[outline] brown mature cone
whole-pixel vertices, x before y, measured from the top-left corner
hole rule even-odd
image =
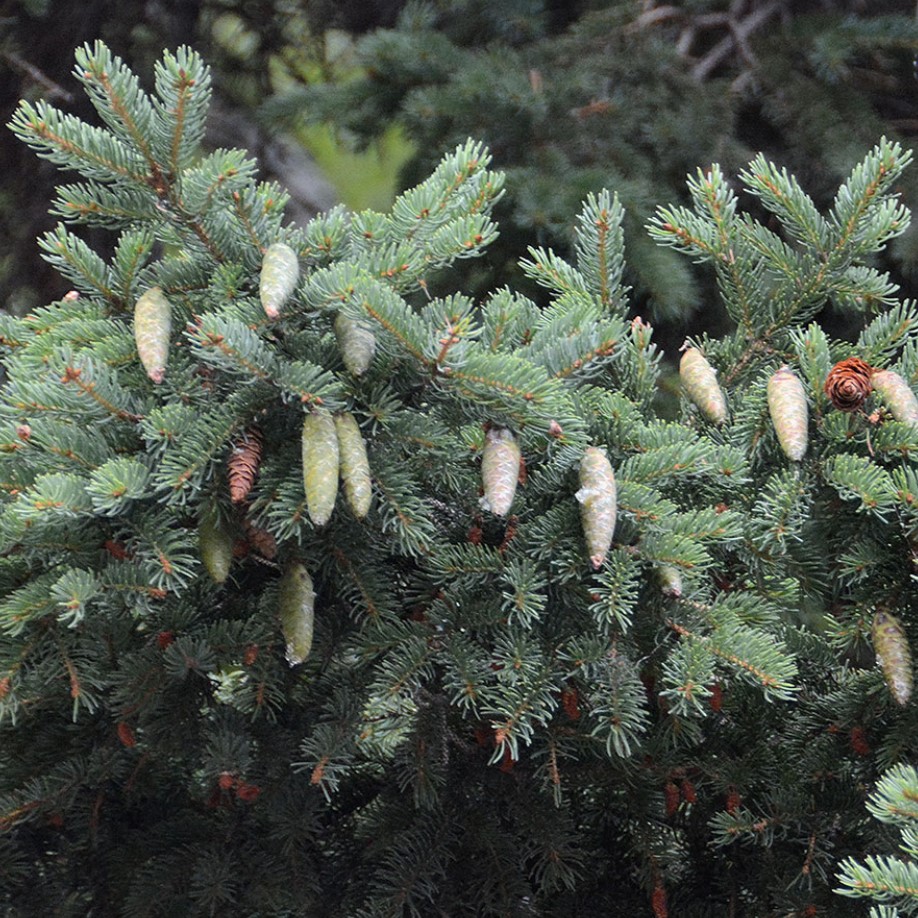
[[[260,465],[263,442],[262,432],[256,427],[251,427],[241,437],[234,442],[227,464],[227,472],[231,501],[235,503],[240,503],[245,500],[251,490]]]
[[[824,391],[834,407],[842,411],[851,412],[858,410],[872,391],[871,375],[874,370],[869,364],[859,358],[853,357],[839,362],[830,370],[824,385]]]

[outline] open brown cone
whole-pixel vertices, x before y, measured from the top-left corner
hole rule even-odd
[[[851,412],[858,410],[870,394],[872,390],[871,375],[874,369],[869,364],[857,357],[852,357],[835,364],[828,374],[824,386],[825,393],[834,407],[842,411]]]

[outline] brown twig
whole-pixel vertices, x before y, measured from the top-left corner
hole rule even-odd
[[[0,54],[9,64],[23,72],[35,82],[44,87],[48,98],[57,98],[69,102],[73,100],[73,95],[53,80],[39,68],[12,51],[4,50]]]

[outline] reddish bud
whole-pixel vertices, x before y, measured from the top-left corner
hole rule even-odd
[[[256,644],[250,644],[245,647],[243,658],[243,664],[246,666],[252,666],[257,659],[259,652],[259,646]]]
[[[577,690],[572,687],[566,687],[561,694],[561,700],[562,706],[567,716],[570,720],[575,721],[579,719],[581,715],[579,707],[579,696]]]
[[[104,543],[105,550],[113,557],[118,560],[123,560],[128,559],[130,555],[125,546],[120,542],[113,540],[106,540]]]
[[[659,880],[652,893],[651,901],[654,918],[668,918],[668,910],[666,892]]]
[[[855,726],[850,729],[849,740],[850,746],[856,755],[863,757],[870,755],[871,749],[866,736],[866,732],[864,728],[860,726]]]
[[[218,785],[221,790],[227,791],[233,788],[237,781],[237,780],[233,774],[223,771],[218,778]]]
[[[258,786],[239,781],[236,788],[236,794],[237,798],[245,802],[252,802],[257,799],[261,792],[261,790]]]
[[[741,805],[742,799],[736,788],[731,786],[728,791],[726,801],[725,808],[728,813],[735,814]]]
[[[166,630],[158,633],[157,638],[157,645],[160,650],[165,650],[174,642],[175,638],[174,632],[170,630]]]
[[[718,713],[722,710],[723,704],[723,686],[719,683],[715,683],[712,687],[709,702],[710,707],[713,712]]]
[[[0,700],[2,700],[6,697],[10,690],[11,684],[11,678],[8,676],[4,676],[0,681]]]
[[[127,722],[122,721],[117,724],[117,734],[120,741],[125,748],[133,748],[136,744],[136,738],[132,729]]]
[[[670,818],[674,816],[678,810],[680,799],[680,794],[679,789],[675,783],[670,780],[666,782],[663,789],[666,813],[667,817]]]
[[[498,769],[504,773],[509,773],[513,768],[515,763],[512,757],[509,745],[504,749],[502,761]]]
[[[31,427],[27,424],[21,424],[17,426],[16,432],[19,438],[25,441],[29,440],[31,436]]]

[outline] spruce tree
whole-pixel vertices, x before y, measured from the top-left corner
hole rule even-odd
[[[690,203],[658,210],[649,237],[710,269],[730,333],[685,342],[681,414],[660,418],[655,401],[662,357],[647,321],[633,314],[625,281],[624,208],[612,190],[588,193],[575,224],[572,258],[533,244],[520,269],[549,298],[545,307],[507,287],[478,300],[449,285],[456,260],[482,256],[497,234],[491,208],[508,190],[481,143],[464,141],[386,213],[331,211],[300,227],[284,223],[284,190],[258,181],[256,164],[241,150],[199,151],[210,89],[207,67],[187,48],[163,56],[151,91],[102,44],[78,50],[76,72],[102,122],[93,126],[46,104],[21,104],[10,126],[37,153],[79,176],[58,188],[59,226],[39,241],[44,255],[74,286],[62,300],[0,324],[6,378],[0,390],[0,897],[10,915],[182,915],[863,915],[863,904],[835,893],[869,850],[885,857],[896,844],[866,819],[865,795],[884,770],[915,757],[917,716],[910,695],[918,527],[914,380],[918,377],[918,309],[873,262],[910,221],[896,188],[911,154],[882,138],[821,213],[793,175],[759,155],[739,177],[769,216],[768,226],[745,213],[718,165],[689,177]],[[817,322],[829,305],[861,326],[856,341],[832,340]],[[98,227],[118,233],[113,259],[100,259],[73,228]]]

